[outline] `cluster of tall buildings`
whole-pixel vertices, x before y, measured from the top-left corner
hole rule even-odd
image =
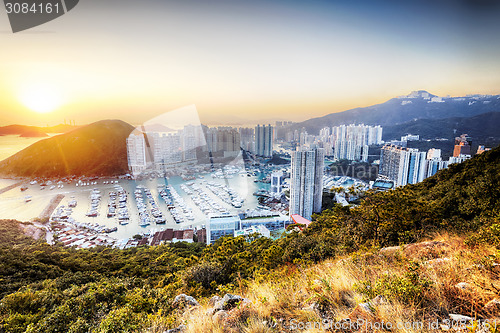
[[[350,125],[343,125],[331,127],[325,127],[320,130],[319,135],[311,135],[304,129],[300,130],[288,131],[285,136],[286,142],[294,142],[302,148],[307,149],[323,148],[326,156],[332,156],[338,160],[343,159],[361,161],[368,161],[369,145],[379,145],[383,143],[382,138],[383,127],[379,126],[371,126],[362,124],[358,125],[352,124]]]
[[[370,126],[362,124],[358,125],[350,124],[352,125],[344,125],[332,127],[331,139],[333,143],[334,151],[334,157],[338,159],[357,160],[367,162],[368,160],[369,145],[382,144],[382,132],[383,130],[381,126]]]
[[[207,152],[212,156],[226,158],[238,156],[242,148],[259,156],[268,158],[273,156],[274,127],[270,125],[258,125],[254,128],[214,127],[188,125],[177,131],[155,127],[139,127],[131,133],[127,140],[127,149],[129,169],[134,174],[138,174],[149,168],[159,170],[171,169],[190,162],[196,161],[198,147],[201,152]]]
[[[209,127],[202,125],[203,133],[206,139],[206,146],[203,147],[203,151],[221,155],[221,157],[234,157],[238,155],[240,151],[241,143],[241,136],[240,132],[236,129],[231,127]]]
[[[126,141],[127,145],[127,153],[129,169],[134,174],[140,173],[151,167],[157,170],[163,170],[177,167],[183,165],[191,164],[196,162],[196,148],[205,144],[205,140],[200,126],[189,125],[180,130],[167,132],[155,131],[150,131],[143,127],[140,129],[135,129],[129,136]]]
[[[159,171],[169,170],[188,165],[196,164],[197,160],[197,150],[204,152],[208,152],[213,155],[217,154],[221,157],[234,157],[239,154],[241,141],[239,131],[230,127],[220,127],[212,128],[202,125],[187,125],[183,129],[175,131],[170,130],[164,131],[153,128],[141,127],[135,129],[126,140],[127,148],[128,165],[130,170],[133,174],[138,174],[148,169]]]
[[[441,157],[441,149],[431,149],[427,152],[421,152],[417,149],[413,148],[407,148],[395,145],[387,145],[381,148],[379,175],[394,182],[395,186],[403,186],[409,184],[414,184],[424,180],[424,179],[433,175],[438,171],[445,168],[454,163],[460,163],[472,156],[470,155],[462,154],[454,157],[450,157],[448,161],[443,161]]]

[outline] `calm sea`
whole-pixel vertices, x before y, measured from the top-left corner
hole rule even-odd
[[[0,136],[0,161],[5,159],[26,148],[32,144],[48,137],[36,138],[28,138],[20,137],[17,135],[6,135],[4,136]],[[57,134],[49,134],[49,136],[53,136]]]

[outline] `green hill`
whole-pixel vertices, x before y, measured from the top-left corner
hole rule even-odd
[[[351,208],[335,205],[313,217],[314,221],[305,231],[298,231],[292,226],[287,234],[276,240],[263,237],[223,237],[210,247],[195,243],[178,243],[125,249],[107,248],[82,249],[66,248],[59,244],[53,246],[12,235],[16,221],[0,221],[0,274],[0,332],[161,332],[185,323],[187,332],[290,332],[265,325],[298,319],[303,321],[338,320],[365,315],[408,321],[445,319],[456,313],[479,319],[491,319],[498,304],[491,301],[499,296],[498,267],[500,263],[500,147],[459,164],[455,164],[420,183],[385,192],[361,194],[359,205]],[[208,298],[227,293],[242,295],[251,300],[216,316],[207,308]],[[196,297],[202,306],[186,311],[174,305],[174,297],[182,293]],[[426,330],[395,329],[391,332],[422,332]],[[388,306],[384,311],[378,312],[380,304]],[[434,241],[416,243],[429,238]],[[375,299],[380,302],[363,303]]]
[[[78,176],[98,176],[123,174],[128,171],[126,147],[126,139],[133,129],[131,125],[119,120],[103,120],[57,136],[40,141],[10,157],[0,162],[0,174],[7,176],[38,177],[60,177],[73,175]]]

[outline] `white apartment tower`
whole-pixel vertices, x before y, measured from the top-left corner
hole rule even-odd
[[[273,127],[270,125],[258,125],[255,129],[255,153],[260,156],[267,157],[272,157],[273,147]]]
[[[298,151],[292,152],[291,161],[292,162],[291,169],[290,200],[290,215],[294,214],[298,214],[307,219],[311,219],[311,214],[321,212],[323,183],[324,157],[324,149],[318,147],[318,149],[306,151]]]
[[[127,145],[127,149],[128,165],[130,170],[133,174],[137,174],[145,170],[147,166],[146,151],[146,144],[144,136],[145,134],[135,129],[129,136],[126,140]]]

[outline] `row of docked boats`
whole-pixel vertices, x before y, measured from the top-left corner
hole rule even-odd
[[[150,207],[150,211],[152,216],[152,218],[156,224],[162,224],[166,223],[166,220],[161,211],[152,194],[149,188],[145,188],[144,191]]]
[[[100,205],[101,199],[101,191],[95,188],[91,191],[90,196],[90,206],[89,210],[86,214],[87,217],[97,217]]]
[[[184,200],[178,193],[172,185],[168,185],[166,186],[159,186],[159,191],[160,195],[165,202],[169,211],[173,218],[176,223],[181,223],[187,220],[194,220],[195,218],[191,208],[187,206]]]
[[[109,218],[116,217],[121,225],[127,225],[130,218],[130,216],[127,204],[128,199],[127,194],[123,188],[119,185],[115,185],[115,189],[109,192],[109,199],[107,211],[107,217]]]
[[[208,193],[201,186],[197,184],[193,184],[189,187],[191,187],[194,193],[191,197],[192,200],[199,209],[206,215],[216,215],[229,213],[227,209],[223,207],[210,197]]]
[[[235,190],[231,188],[226,185],[219,184],[214,182],[207,182],[206,187],[213,193],[222,200],[228,204],[236,208],[241,208],[244,201]]]
[[[146,203],[144,201],[142,186],[138,186],[134,192],[135,199],[137,208],[139,213],[139,225],[142,226],[146,226],[151,224],[151,220],[147,207]]]

